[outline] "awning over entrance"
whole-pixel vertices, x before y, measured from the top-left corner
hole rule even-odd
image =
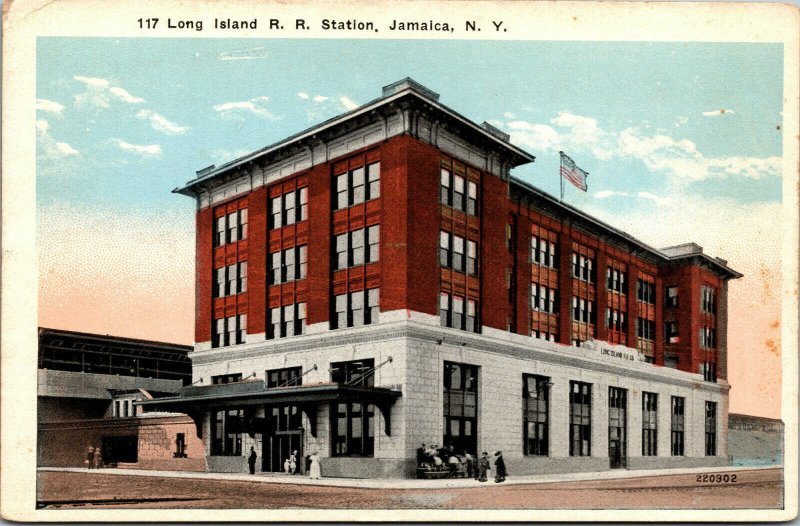
[[[385,435],[390,436],[390,408],[402,394],[400,390],[378,387],[369,387],[328,383],[286,387],[266,388],[264,381],[258,380],[206,386],[186,386],[176,396],[136,402],[148,411],[165,411],[186,413],[194,420],[198,430],[198,436],[202,435],[202,416],[205,411],[211,408],[239,407],[268,405],[291,404],[298,406],[307,417],[310,423],[310,434],[315,437],[317,433],[317,407],[323,403],[356,402],[375,405],[382,413],[385,425]]]

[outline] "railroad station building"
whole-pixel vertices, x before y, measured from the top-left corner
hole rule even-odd
[[[196,199],[196,343],[191,353],[193,384],[172,397],[139,402],[146,410],[182,411],[194,418],[210,471],[244,471],[251,446],[257,451],[261,471],[280,471],[290,452],[320,454],[323,476],[406,477],[415,474],[417,449],[422,442],[477,453],[502,450],[511,475],[602,470],[725,465],[729,384],[726,380],[727,286],[741,275],[694,243],[656,249],[513,176],[512,169],[535,160],[492,125],[473,122],[441,103],[438,94],[408,78],[384,87],[380,98],[227,164],[205,168],[176,192]]]

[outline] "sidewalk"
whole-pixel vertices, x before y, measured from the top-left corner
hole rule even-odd
[[[290,484],[375,489],[434,489],[495,487],[493,480],[483,483],[478,482],[473,479],[438,479],[434,480],[412,479],[370,479],[324,478],[317,480],[312,480],[305,476],[267,473],[261,473],[254,475],[234,473],[208,473],[108,468],[95,471],[84,468],[40,467],[38,472],[72,472],[112,475],[219,480],[246,481],[255,483]],[[752,467],[731,466],[727,467],[645,470],[618,470],[599,472],[554,474],[513,477],[508,477],[503,484],[533,484],[630,479],[677,475],[686,475],[706,473],[723,473],[783,469],[783,466],[764,466]]]

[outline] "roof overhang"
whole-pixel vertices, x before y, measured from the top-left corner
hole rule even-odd
[[[191,386],[183,388],[178,396],[139,401],[133,403],[152,411],[168,411],[185,413],[194,419],[200,432],[202,415],[209,408],[235,407],[240,408],[268,405],[290,404],[297,405],[306,415],[311,423],[311,434],[316,437],[316,423],[317,407],[323,403],[357,402],[376,405],[384,416],[386,434],[390,435],[390,408],[402,394],[401,390],[379,387],[354,386],[328,383],[286,387],[266,388],[263,381],[251,381],[205,386]]]
[[[346,123],[360,117],[378,114],[405,100],[424,104],[427,109],[460,126],[474,136],[477,136],[502,152],[511,167],[534,162],[535,157],[522,149],[503,139],[485,127],[479,125],[437,101],[435,97],[429,95],[429,90],[422,90],[409,86],[390,95],[378,98],[355,109],[335,117],[287,138],[217,167],[210,167],[198,172],[198,177],[186,183],[183,187],[175,188],[172,192],[195,197],[209,181],[225,173],[233,171],[242,166],[278,153],[282,150],[288,150],[302,146],[307,140],[315,141],[327,133],[335,133],[336,129],[343,128]]]

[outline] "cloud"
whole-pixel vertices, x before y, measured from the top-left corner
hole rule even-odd
[[[309,95],[308,94],[303,92],[299,92],[298,95],[301,99],[309,99]]]
[[[108,80],[100,78],[86,77],[77,75],[72,78],[77,81],[81,82],[89,86],[96,88],[107,88],[110,84]]]
[[[644,191],[640,191],[637,195],[643,199],[650,200],[654,202],[660,206],[666,206],[672,202],[669,197],[660,197],[656,195],[649,192]]]
[[[144,102],[144,99],[131,95],[128,91],[122,88],[118,87],[111,87],[110,92],[119,99],[127,103],[140,103]]]
[[[347,110],[352,110],[358,107],[360,105],[349,98],[345,96],[340,96],[339,100],[342,106]]]
[[[108,108],[112,98],[130,104],[136,104],[144,102],[144,99],[133,95],[122,87],[116,86],[112,86],[110,81],[102,78],[90,77],[75,75],[73,79],[86,85],[87,91],[73,96],[77,106],[92,105],[101,108]]]
[[[38,151],[39,149],[38,159],[48,164],[52,162],[58,163],[64,160],[68,157],[80,156],[80,152],[67,143],[58,141],[50,135],[50,125],[48,121],[43,119],[37,119],[35,123],[37,134]],[[41,173],[50,173],[51,166],[41,166]]]
[[[161,149],[160,145],[156,144],[148,145],[138,145],[129,143],[121,140],[117,140],[118,147],[123,150],[132,152],[143,155],[157,155],[161,153]]]
[[[237,50],[221,53],[217,56],[221,60],[247,60],[262,59],[267,57],[266,47],[257,47],[243,50]]]
[[[689,118],[686,116],[680,116],[676,119],[675,126],[676,127],[680,127],[688,122]]]
[[[316,95],[313,99],[317,103],[326,101],[330,97],[320,95]]]
[[[47,135],[48,132],[50,128],[49,122],[43,119],[37,119],[36,122],[36,128],[38,133],[42,135]]]
[[[630,195],[626,192],[621,192],[609,190],[602,190],[594,193],[594,197],[601,199],[605,199],[609,197],[616,196],[621,196],[625,197]]]
[[[702,113],[703,116],[712,117],[719,116],[727,114],[732,114],[736,113],[732,110],[726,109],[718,109],[720,110],[715,110],[711,111],[703,112]]]
[[[768,157],[706,157],[692,140],[677,139],[667,135],[665,131],[651,131],[638,126],[616,131],[603,129],[596,119],[561,111],[546,124],[514,119],[498,125],[509,132],[512,142],[535,152],[552,152],[565,151],[583,155],[587,154],[601,160],[624,158],[639,160],[653,173],[660,173],[672,179],[687,182],[725,178],[734,176],[755,179],[781,176],[781,158],[776,156]],[[678,123],[689,121],[680,116]]]
[[[236,102],[226,102],[214,105],[212,109],[220,114],[221,118],[242,119],[241,113],[251,113],[261,118],[268,120],[277,120],[278,118],[268,110],[265,106],[269,99],[267,96],[260,96],[246,101]]]
[[[182,126],[179,125],[170,121],[161,115],[151,110],[143,109],[136,114],[137,118],[149,120],[151,125],[156,130],[171,135],[177,135],[184,134],[188,129],[188,127]]]
[[[45,99],[36,99],[36,111],[43,111],[53,113],[60,115],[65,107],[57,102],[52,101]]]
[[[504,117],[510,119],[514,119],[515,117],[515,115],[513,113],[509,112],[505,112],[504,115]]]
[[[64,142],[56,142],[57,147],[64,155],[69,156],[74,155],[78,155],[80,152],[71,147],[70,145]]]

